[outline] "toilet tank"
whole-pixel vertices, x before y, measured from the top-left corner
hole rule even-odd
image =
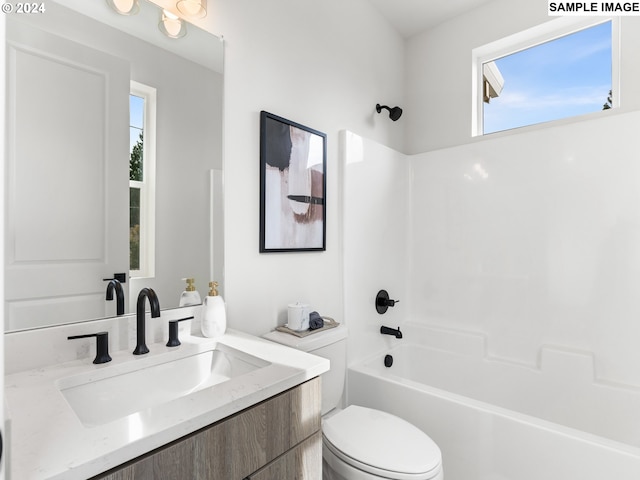
[[[330,360],[330,370],[322,374],[322,415],[337,407],[343,394],[345,381],[346,369],[347,327],[341,324],[336,327],[310,334],[305,337],[299,337],[285,332],[275,331],[265,334],[263,338],[325,358]]]

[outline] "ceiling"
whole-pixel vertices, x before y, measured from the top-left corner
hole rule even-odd
[[[403,37],[407,38],[411,36],[424,31],[450,18],[454,17],[479,6],[488,3],[493,0],[369,0],[389,21]]]

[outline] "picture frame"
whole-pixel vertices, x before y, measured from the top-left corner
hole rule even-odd
[[[260,253],[277,252],[326,251],[326,134],[316,130],[265,111],[261,111],[260,118],[260,238],[259,249]]]

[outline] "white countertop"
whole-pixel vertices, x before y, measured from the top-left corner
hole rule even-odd
[[[182,345],[175,348],[165,347],[163,343],[149,344],[150,353],[142,356],[134,356],[127,350],[111,352],[112,362],[95,366],[90,358],[14,373],[5,377],[5,402],[10,423],[9,479],[14,480],[76,479],[83,480],[108,470],[317,376],[330,369],[328,360],[233,330],[228,330],[219,343],[250,354],[270,363],[268,365],[227,381],[174,400],[102,425],[87,427],[82,424],[57,386],[61,380],[94,371],[98,374],[115,374],[131,366],[131,362],[149,362],[162,356],[162,361],[169,361],[190,352],[195,353],[213,348],[217,342],[197,335],[181,337]]]

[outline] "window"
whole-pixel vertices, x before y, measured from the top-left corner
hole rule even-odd
[[[563,18],[564,22],[547,22],[558,29],[545,25],[547,32],[541,33],[537,28],[473,52],[477,71],[476,103],[477,113],[475,133],[481,135],[590,113],[616,107],[616,78],[617,66],[614,61],[616,23],[612,20],[577,24]]]
[[[130,229],[129,237],[130,253],[130,277],[154,277],[155,239],[155,116],[156,96],[155,89],[132,81],[131,85],[130,102]]]

